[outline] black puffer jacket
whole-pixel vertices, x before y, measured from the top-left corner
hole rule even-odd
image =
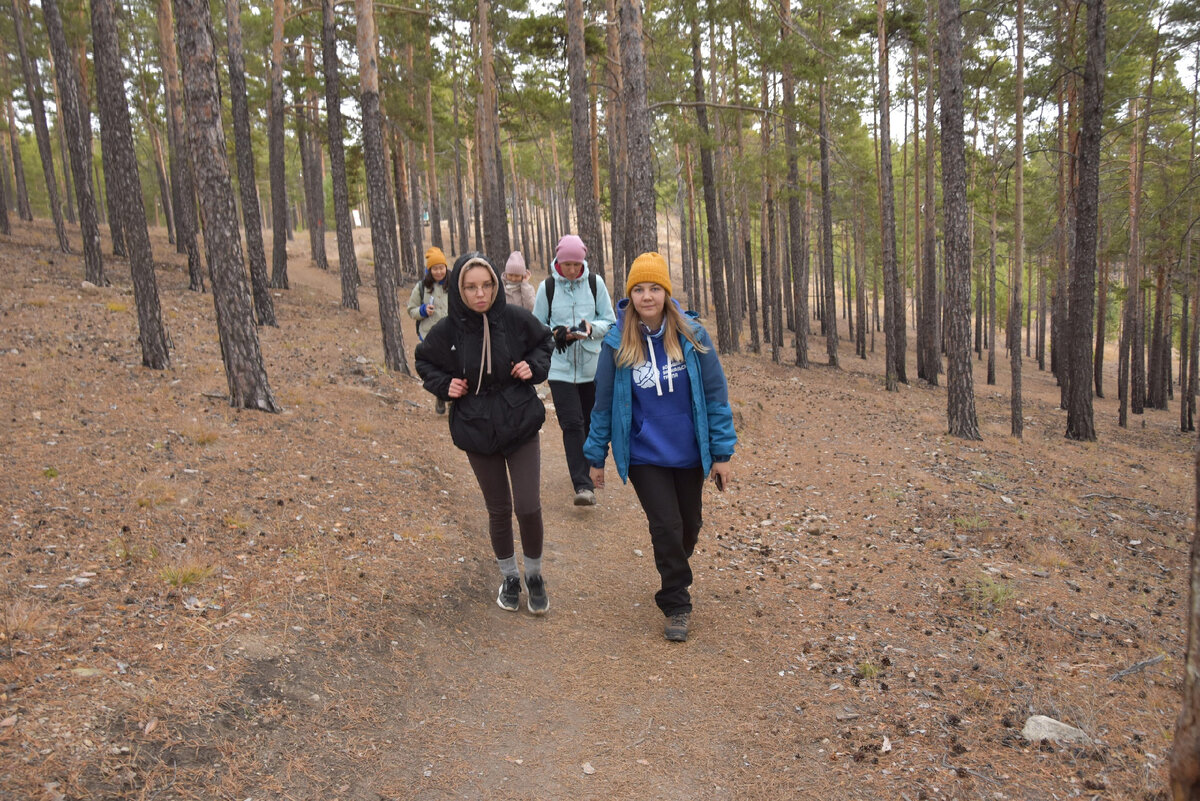
[[[537,434],[545,419],[545,409],[533,386],[547,377],[553,346],[552,332],[525,309],[507,305],[499,274],[489,260],[478,251],[459,256],[446,282],[449,313],[430,330],[415,351],[415,366],[426,390],[446,400],[451,380],[457,378],[468,381],[468,394],[454,400],[449,412],[449,425],[453,443],[462,450],[488,455],[499,453],[509,454]],[[488,267],[496,286],[493,302],[484,314],[470,310],[462,299],[460,279],[466,268],[481,265]],[[526,382],[510,375],[513,365],[524,360],[532,370],[532,378]],[[482,369],[485,331],[490,344],[491,370]]]

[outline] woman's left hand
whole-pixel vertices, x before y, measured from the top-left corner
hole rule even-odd
[[[712,466],[711,476],[716,483],[720,491],[724,491],[730,485],[732,474],[729,462],[715,462]]]
[[[528,380],[532,378],[532,370],[526,361],[521,361],[513,365],[511,371],[511,375],[516,378],[522,380]]]

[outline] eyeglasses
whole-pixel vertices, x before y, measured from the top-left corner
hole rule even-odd
[[[468,284],[463,286],[463,294],[470,294],[489,293],[493,291],[496,285],[494,281],[488,281],[482,284]]]

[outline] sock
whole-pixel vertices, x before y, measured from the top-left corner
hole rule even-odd
[[[515,554],[514,555],[503,559],[498,558],[497,561],[502,574],[505,578],[514,577],[518,578],[520,576]]]
[[[541,557],[533,558],[525,555],[524,559],[525,573],[527,578],[533,575],[540,575],[542,559]]]

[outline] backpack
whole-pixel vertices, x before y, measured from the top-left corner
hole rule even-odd
[[[427,289],[423,279],[418,282],[421,288],[420,293],[420,300],[423,305],[425,301]],[[423,341],[420,332],[420,324],[423,320],[414,318],[414,324],[416,336],[418,341]]]
[[[552,275],[546,282],[547,317],[550,318],[552,311],[552,304],[556,282]],[[595,274],[589,272],[587,279],[588,284],[595,303],[597,300],[597,278]]]

